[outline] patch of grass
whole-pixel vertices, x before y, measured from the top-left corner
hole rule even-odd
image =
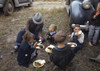
[[[17,34],[20,30],[24,28],[26,24],[28,19],[32,17],[36,12],[41,12],[43,16],[44,20],[43,35],[44,35],[48,32],[48,28],[50,24],[56,24],[57,26],[57,31],[62,30],[66,32],[66,34],[67,36],[69,32],[70,34],[69,18],[68,16],[65,8],[59,9],[55,9],[55,8],[50,11],[45,9],[40,9],[36,10],[35,8],[35,10],[32,8],[23,8],[25,9],[20,9],[20,11],[16,11],[11,15],[13,16],[5,17],[3,14],[0,18],[0,22],[4,23],[0,26],[0,31],[3,31],[1,32],[0,33],[0,44],[3,44],[1,45],[0,46],[0,54],[5,56],[4,57],[1,61],[0,64],[0,70],[3,71],[34,71],[32,70],[37,71],[52,71],[53,65],[50,61],[49,58],[48,54],[43,50],[40,50],[37,59],[45,59],[47,62],[42,68],[38,69],[34,68],[32,64],[31,63],[29,68],[19,67],[17,63],[17,53],[16,53],[12,55],[10,55],[10,51],[14,48],[12,48],[14,45]],[[71,67],[70,71],[92,71],[90,70],[96,71],[100,71],[100,65],[93,63],[92,63],[87,59],[90,57],[95,56],[96,51],[98,51],[99,46],[95,47],[97,48],[91,47],[89,47],[87,43],[87,38],[85,38],[85,45],[83,49],[78,52],[72,62],[74,63],[69,67]],[[48,46],[48,42],[43,43],[47,46]],[[58,68],[56,71],[63,71]],[[6,41],[9,39],[11,39],[11,41]],[[67,42],[68,40],[68,36],[66,40]],[[4,36],[5,35],[7,36]]]

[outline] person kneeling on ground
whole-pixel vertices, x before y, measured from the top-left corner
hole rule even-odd
[[[57,43],[56,48],[53,49],[51,54],[50,55],[50,59],[54,64],[62,69],[67,70],[66,66],[70,63],[74,56],[74,53],[69,46],[68,48],[66,44],[65,46],[66,34],[66,33],[62,31],[58,31],[60,32],[56,33],[54,38]]]
[[[75,47],[71,49],[73,49],[75,53],[80,49],[83,47],[84,39],[84,34],[80,28],[80,25],[76,24],[74,27],[74,32],[72,32],[72,34],[68,36],[70,39],[70,41],[76,43],[78,45]]]
[[[34,16],[28,20],[26,25],[24,29],[20,30],[17,36],[16,42],[14,48],[16,53],[17,50],[18,52],[18,48],[19,48],[21,43],[22,43],[23,38],[22,37],[25,33],[26,32],[32,32],[30,33],[34,34],[36,42],[37,41],[41,40],[43,43],[45,40],[45,39],[42,35],[43,22],[43,18],[41,13],[37,13],[35,14],[34,15]]]
[[[32,33],[28,32],[26,32],[23,37],[24,41],[22,42],[20,47],[18,51],[18,53],[17,60],[19,65],[21,66],[28,67],[31,59],[32,56],[33,58],[37,56],[37,53],[35,48],[37,44],[37,43],[34,39],[34,35]]]

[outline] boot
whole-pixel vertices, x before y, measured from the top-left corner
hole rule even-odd
[[[90,58],[91,61],[96,61],[94,62],[100,63],[100,54],[96,57],[98,58]]]

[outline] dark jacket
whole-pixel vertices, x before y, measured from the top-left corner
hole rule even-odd
[[[42,25],[38,28],[37,25],[38,24],[33,24],[35,25],[30,28],[29,27],[29,31],[35,35],[35,40],[39,40],[39,37],[38,37],[40,33],[42,33],[43,24],[40,24]],[[37,28],[38,30],[36,31]]]
[[[18,51],[18,55],[17,58],[18,64],[24,66],[24,67],[28,67],[30,62],[31,56],[31,55],[35,49],[33,48],[31,48],[31,47],[27,41],[26,41],[22,43]]]
[[[74,52],[70,49],[72,48],[70,47],[65,46],[64,48],[60,50],[54,49],[53,50],[51,54],[50,55],[50,59],[54,64],[58,66],[62,69],[66,68],[66,66],[70,63],[74,56]]]
[[[92,12],[90,16],[90,25],[99,26],[100,26],[100,13],[98,16],[94,17],[95,13],[96,15],[96,10]]]
[[[48,40],[50,44],[55,44],[54,35],[55,37],[56,32],[52,33],[54,34],[47,33],[47,35],[50,37],[47,37],[47,41]]]
[[[38,42],[39,38],[38,36],[40,32],[41,34],[42,32],[43,24],[36,32],[37,26],[35,25],[30,28],[29,29],[30,32],[34,34],[35,38],[35,40],[37,40]],[[17,37],[15,45],[17,45],[17,46],[20,45],[23,39],[23,36],[25,33],[26,32],[25,29],[21,29],[23,30],[20,30],[17,36]],[[19,47],[20,47],[21,46],[19,46]]]

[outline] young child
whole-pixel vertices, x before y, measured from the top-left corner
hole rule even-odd
[[[31,56],[36,57],[34,56],[38,56],[37,55],[35,48],[37,44],[38,43],[34,41],[34,35],[32,33],[28,32],[26,32],[23,37],[24,41],[22,42],[20,47],[18,51],[18,53],[17,60],[19,65],[21,66],[28,67],[31,59]]]
[[[47,40],[48,40],[50,44],[55,44],[54,37],[56,33],[57,26],[55,24],[51,24],[49,27],[47,35]]]
[[[76,24],[74,28],[74,33],[73,31],[71,35],[69,35],[69,37],[71,40],[73,42],[77,44],[78,45],[74,48],[73,49],[75,53],[81,48],[83,47],[84,39],[84,33],[81,31],[80,26],[81,25]]]
[[[71,48],[66,45],[65,44],[66,37],[66,33],[62,31],[58,31],[60,32],[56,33],[54,38],[57,43],[56,48],[53,49],[51,54],[50,55],[50,59],[54,64],[62,69],[66,70],[66,66],[70,63],[74,56],[74,53],[71,49]]]

